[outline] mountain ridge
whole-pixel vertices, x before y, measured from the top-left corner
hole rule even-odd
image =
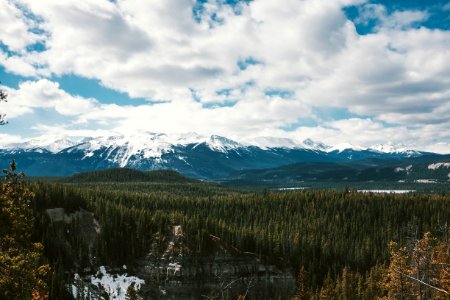
[[[34,176],[67,176],[76,173],[119,167],[124,168],[131,168],[143,171],[162,169],[172,169],[186,176],[201,179],[222,179],[242,170],[274,168],[295,163],[318,162],[325,162],[334,163],[360,161],[370,159],[378,159],[383,160],[412,158],[427,155],[440,155],[401,148],[396,148],[392,145],[375,149],[346,145],[330,146],[308,139],[298,142],[290,139],[278,138],[271,138],[272,144],[279,146],[269,147],[268,138],[261,138],[252,143],[242,143],[219,135],[204,136],[193,133],[173,135],[157,133],[146,133],[148,134],[119,135],[86,138],[76,141],[65,140],[60,137],[54,137],[54,142],[50,139],[33,140],[0,148],[0,160],[6,161],[16,159],[18,166],[28,174]],[[392,152],[382,152],[387,149]]]
[[[143,148],[152,146],[158,149],[174,145],[184,145],[205,143],[218,150],[224,151],[229,149],[242,148],[252,146],[264,149],[282,148],[293,149],[304,149],[317,150],[327,152],[350,150],[361,151],[365,150],[378,151],[384,153],[398,153],[410,151],[419,152],[423,152],[404,145],[396,145],[392,143],[379,144],[375,144],[369,147],[364,147],[344,142],[333,145],[327,145],[309,138],[303,140],[297,139],[263,136],[244,140],[240,142],[234,140],[220,135],[200,135],[196,133],[172,134],[145,132],[147,133],[134,134],[126,135],[122,134],[118,134],[99,137],[87,137],[80,139],[72,139],[61,137],[50,137],[46,138],[42,137],[29,139],[23,142],[8,143],[1,147],[0,149],[17,150],[31,150],[40,148],[51,152],[56,153],[71,147],[86,144],[90,144],[92,149],[96,150],[95,146],[115,143],[118,145],[130,144],[134,147]]]

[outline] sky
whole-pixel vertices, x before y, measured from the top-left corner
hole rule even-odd
[[[282,0],[77,0],[0,0],[0,87],[8,93],[8,103],[0,103],[0,113],[7,115],[9,123],[0,127],[0,145],[37,137],[66,137],[75,138],[147,132],[217,134],[240,141],[262,136],[293,138],[300,141],[308,138],[331,145],[349,143],[365,147],[381,143],[401,144],[419,150],[450,153],[450,1],[416,0]]]

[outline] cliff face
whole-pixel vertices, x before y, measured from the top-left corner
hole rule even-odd
[[[192,244],[180,225],[168,227],[166,231],[154,235],[151,248],[146,256],[135,260],[134,264],[118,268],[98,267],[93,253],[101,228],[91,212],[82,209],[70,214],[61,208],[45,210],[52,232],[47,238],[54,243],[53,248],[59,250],[68,264],[73,266],[73,270],[79,270],[72,283],[66,287],[75,298],[81,295],[87,299],[124,299],[128,286],[133,285],[143,299],[238,299],[239,295],[247,296],[247,299],[290,299],[296,288],[296,282],[291,272],[264,263],[255,254],[242,252],[235,248],[222,242],[220,238],[210,235],[207,242],[210,248],[205,254],[196,253],[197,245]],[[73,247],[80,243],[85,251],[77,254]]]
[[[145,258],[138,260],[134,269],[138,277],[145,279],[146,283],[142,290],[143,299],[198,299],[203,298],[236,299],[241,295],[246,295],[254,299],[265,299],[274,298],[289,299],[295,291],[295,279],[290,272],[281,270],[274,266],[265,264],[253,254],[245,253],[223,244],[218,237],[210,236],[211,242],[211,250],[209,254],[202,256],[194,255],[191,250],[180,226],[173,226],[165,238],[155,235],[155,241],[151,251]]]
[[[66,265],[72,265],[76,268],[91,266],[95,265],[96,259],[94,254],[96,243],[101,232],[100,226],[93,213],[81,208],[77,211],[69,213],[63,208],[53,208],[44,210],[48,220],[46,233],[44,236],[45,243],[50,248],[56,250],[62,257]],[[84,250],[82,251],[75,250],[76,248]]]

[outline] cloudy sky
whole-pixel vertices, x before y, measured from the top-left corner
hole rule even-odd
[[[344,0],[115,0],[0,0],[0,79],[10,101],[0,104],[0,113],[6,113],[10,124],[0,127],[1,144],[42,136],[59,136],[76,137],[145,132],[218,134],[239,140],[260,136],[286,137],[300,140],[311,138],[331,145],[344,142],[365,146],[381,143],[403,144],[420,149],[450,153],[450,2],[435,0],[396,1]]]

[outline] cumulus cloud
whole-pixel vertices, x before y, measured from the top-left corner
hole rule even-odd
[[[444,11],[449,11],[450,9],[450,2],[449,2],[445,4],[442,8]]]
[[[60,89],[58,84],[45,79],[42,79],[37,81],[26,81],[20,84],[18,89],[5,89],[8,93],[8,98],[13,100],[2,104],[3,109],[7,112],[9,119],[19,118],[28,113],[32,113],[37,108],[41,108],[52,109],[59,114],[65,116],[78,116],[87,112],[93,108],[97,101],[93,99],[87,99],[80,97],[71,95]]]
[[[373,21],[376,25],[373,30],[400,29],[407,29],[412,26],[417,25],[429,18],[429,14],[425,11],[413,10],[407,10],[395,11],[392,13],[388,13],[386,7],[380,4],[372,4],[368,3],[360,6],[359,11],[359,15],[355,22],[361,23],[366,25]]]
[[[4,0],[0,2],[0,19],[3,21],[0,29],[0,41],[11,51],[21,51],[27,46],[35,43],[41,40],[41,38],[30,30],[36,26],[35,22],[26,17],[15,1],[8,1]]]
[[[418,26],[430,17],[429,12],[415,10],[387,11],[385,7],[363,1],[287,0],[281,5],[273,0],[243,1],[232,7],[219,0],[210,0],[201,5],[194,0],[141,1],[135,0],[84,0],[78,1],[26,0],[0,2],[13,27],[0,33],[1,42],[20,54],[0,53],[0,62],[8,72],[37,77],[36,81],[23,83],[17,91],[17,107],[7,106],[11,118],[29,113],[38,107],[53,108],[57,114],[71,117],[64,129],[70,130],[93,123],[119,131],[146,130],[168,132],[194,131],[224,134],[238,138],[261,135],[309,137],[330,142],[347,141],[366,145],[372,141],[416,142],[424,145],[433,139],[432,130],[449,131],[450,69],[450,32]],[[68,94],[45,77],[71,74],[100,81],[106,87],[137,97],[165,102],[138,106],[106,104]],[[330,107],[345,109],[359,117],[345,120],[325,121],[313,113],[313,107]],[[349,5],[355,5],[360,9],[356,23],[375,24],[370,34],[359,35],[342,8]],[[312,119],[319,124],[315,127],[302,127],[289,131],[283,130],[305,119]],[[46,48],[41,51],[26,51],[26,46],[43,40]],[[39,24],[24,15],[24,9],[41,18]],[[448,142],[450,137],[443,133],[437,142]],[[42,30],[34,34],[32,28],[37,26]]]
[[[4,134],[0,134],[0,146],[3,146],[14,143],[17,143],[23,140],[21,136],[17,135]]]

